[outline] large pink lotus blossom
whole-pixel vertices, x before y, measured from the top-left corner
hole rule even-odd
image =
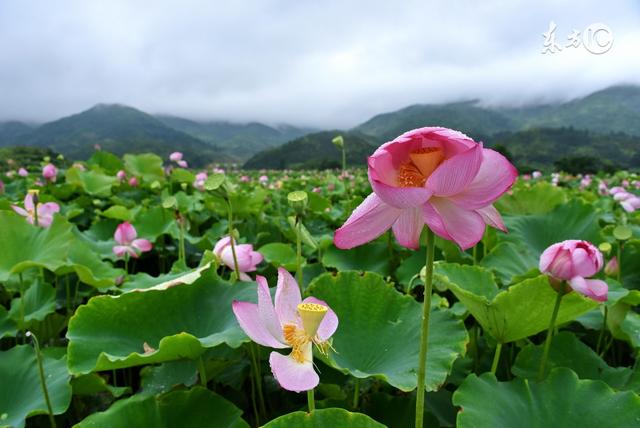
[[[234,239],[234,245],[239,273],[239,279],[243,281],[252,281],[251,277],[246,273],[255,271],[257,269],[257,265],[263,261],[263,257],[261,253],[253,250],[253,245],[249,244],[237,244]],[[229,269],[235,270],[233,252],[231,246],[231,238],[228,236],[224,236],[215,244],[213,252]]]
[[[126,254],[134,258],[138,258],[140,253],[151,251],[152,247],[151,242],[145,239],[137,239],[137,232],[134,226],[127,222],[125,222],[118,225],[114,234],[114,239],[118,245],[114,246],[113,249],[114,254],[118,257],[122,257]]]
[[[278,349],[292,348],[292,352],[288,356],[275,351],[270,354],[269,361],[273,375],[284,389],[297,392],[311,390],[319,384],[319,375],[314,371],[312,349],[313,343],[325,354],[329,347],[329,340],[338,327],[338,317],[324,301],[311,297],[302,300],[298,285],[293,277],[284,268],[279,268],[274,308],[266,278],[257,275],[258,304],[234,300],[232,305],[233,311],[241,327],[249,338],[260,345]]]
[[[42,175],[44,179],[50,182],[55,182],[57,177],[58,170],[57,169],[53,164],[49,163],[44,168],[43,166]]]
[[[462,133],[450,129],[429,127],[410,131],[381,146],[368,158],[368,175],[373,191],[353,213],[342,227],[336,231],[334,241],[337,248],[348,249],[373,240],[390,228],[401,245],[414,249],[419,248],[419,238],[425,223],[434,233],[443,238],[454,241],[463,249],[470,248],[482,239],[486,224],[502,230],[506,230],[501,218],[492,203],[511,187],[517,176],[517,171],[505,157],[495,151],[487,149]]]
[[[24,199],[24,209],[16,205],[12,205],[13,210],[20,215],[26,218],[30,224],[35,224],[36,215],[37,213],[38,226],[45,228],[48,228],[52,223],[54,214],[60,212],[60,206],[56,203],[52,202],[44,203],[37,203],[37,208],[34,204],[34,192],[29,192]]]
[[[545,250],[540,257],[539,266],[540,271],[547,274],[556,280],[567,281],[572,289],[594,300],[602,302],[607,300],[608,286],[604,281],[595,279],[585,279],[594,275],[603,268],[603,257],[600,251],[592,244],[586,241],[578,240],[567,240],[552,245]]]

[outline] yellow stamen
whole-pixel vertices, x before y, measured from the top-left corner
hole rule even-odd
[[[316,334],[320,324],[328,311],[327,307],[323,305],[314,303],[300,303],[297,308],[300,315],[305,333],[311,338],[314,338]]]
[[[413,150],[409,155],[410,160],[400,166],[398,174],[398,185],[401,187],[422,187],[429,177],[442,162],[444,159],[444,154],[442,149],[438,147],[430,147]]]
[[[39,189],[29,189],[27,193],[35,196],[39,194]]]
[[[304,346],[310,342],[311,342],[311,338],[307,336],[304,330],[300,329],[294,324],[285,324],[283,327],[283,335],[285,340],[292,348],[291,356],[299,363],[305,363]]]

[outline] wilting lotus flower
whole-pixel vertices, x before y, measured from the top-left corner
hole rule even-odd
[[[137,232],[133,225],[128,222],[125,222],[118,225],[114,234],[114,239],[119,245],[114,246],[113,249],[114,254],[118,257],[122,257],[126,254],[134,258],[138,258],[140,253],[151,251],[152,247],[151,242],[145,239],[137,239]]]
[[[30,192],[26,196],[24,200],[24,209],[16,205],[12,205],[13,210],[20,215],[26,218],[29,223],[35,224],[36,214],[37,212],[38,226],[45,228],[47,228],[52,224],[54,214],[60,211],[60,208],[58,204],[53,202],[43,203],[37,203],[37,207],[34,206],[34,195],[36,192]]]
[[[42,173],[43,178],[46,180],[50,182],[55,182],[56,180],[58,170],[57,169],[53,164],[49,163],[43,168]]]
[[[415,249],[419,247],[419,238],[425,222],[435,234],[445,239],[454,240],[463,250],[472,247],[482,238],[486,224],[502,230],[506,230],[499,214],[492,203],[511,187],[517,176],[517,171],[505,157],[495,151],[483,148],[482,143],[477,143],[462,133],[445,128],[422,128],[408,132],[378,148],[368,160],[368,175],[373,191],[353,213],[342,227],[335,232],[334,243],[339,248],[347,249],[372,241],[391,227],[400,245]]]
[[[246,272],[252,272],[257,269],[257,265],[263,261],[263,256],[258,252],[253,250],[253,245],[249,244],[237,244],[234,240],[234,245],[239,272],[239,279],[243,281],[253,281]],[[222,238],[215,244],[213,252],[229,269],[235,270],[233,252],[231,246],[231,239],[228,235]]]
[[[28,176],[28,172],[24,167],[20,167],[18,171],[18,175],[22,177],[26,177]]]
[[[169,157],[170,161],[177,162],[183,159],[183,154],[180,152],[172,152]]]
[[[545,250],[540,257],[539,267],[540,271],[549,275],[556,280],[567,281],[572,289],[594,300],[602,302],[607,300],[608,286],[604,281],[586,278],[594,275],[603,268],[603,257],[600,251],[592,244],[586,241],[576,240],[567,240],[552,245]]]
[[[298,285],[293,277],[284,268],[279,268],[274,308],[266,279],[257,275],[258,291],[258,304],[248,302],[234,301],[232,305],[233,311],[242,329],[253,341],[261,345],[279,349],[292,348],[292,352],[288,355],[272,352],[269,359],[272,372],[275,378],[284,389],[297,392],[311,390],[319,384],[319,377],[313,367],[312,345],[316,344],[321,352],[326,353],[330,346],[328,341],[338,327],[338,318],[324,301],[311,297],[302,300]]]

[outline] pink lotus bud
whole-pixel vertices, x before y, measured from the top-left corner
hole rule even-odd
[[[132,187],[137,187],[139,184],[139,182],[137,178],[136,177],[133,177],[129,180],[128,184]]]
[[[181,168],[188,168],[188,164],[187,161],[183,160],[178,160],[177,163]]]
[[[244,175],[240,177],[240,181],[245,183],[250,182],[250,177],[246,175]]]
[[[28,172],[25,168],[21,167],[18,171],[18,175],[22,177],[26,177],[28,176]]]
[[[51,182],[55,182],[56,180],[57,175],[58,171],[56,167],[53,164],[49,163],[43,168],[42,173],[43,178],[48,181]]]
[[[121,181],[127,180],[126,179],[126,172],[123,170],[119,170],[116,175],[117,178]]]
[[[540,178],[542,175],[543,174],[539,171],[533,171],[532,176],[535,179]]]
[[[180,152],[174,152],[170,154],[169,159],[174,162],[178,162],[178,161],[182,160],[183,156],[184,155]]]
[[[253,245],[249,244],[238,244],[234,239],[234,244],[240,277],[239,279],[243,281],[252,281],[247,272],[254,272],[257,268],[257,265],[263,261],[263,257],[261,253],[253,250]],[[213,251],[220,261],[226,265],[229,269],[234,270],[235,268],[235,263],[231,246],[231,242],[232,238],[225,236],[216,243]]]
[[[619,270],[619,266],[618,261],[616,256],[613,256],[607,263],[604,269],[605,274],[609,276],[615,276],[618,274]]]
[[[268,176],[264,175],[262,175],[259,177],[259,181],[262,185],[263,184],[267,183],[269,179]]]

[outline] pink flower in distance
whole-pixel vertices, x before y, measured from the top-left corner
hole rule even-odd
[[[134,258],[138,258],[140,253],[151,251],[152,247],[151,242],[145,239],[137,239],[137,232],[133,225],[128,222],[125,222],[118,225],[114,234],[114,239],[118,245],[114,246],[113,249],[114,254],[118,257],[122,257],[126,254]]]
[[[126,176],[126,172],[123,170],[119,170],[116,175],[116,176],[121,182],[125,181],[127,177]]]
[[[187,161],[183,160],[178,160],[180,161],[177,161],[178,166],[180,166],[182,168],[188,168],[188,164]]]
[[[517,176],[517,171],[507,159],[496,151],[488,149],[460,132],[444,128],[430,127],[410,131],[381,146],[368,158],[368,175],[373,191],[351,215],[344,225],[335,232],[334,243],[338,248],[347,249],[372,241],[390,228],[401,245],[413,249],[418,249],[420,234],[425,224],[438,236],[456,242],[463,250],[472,247],[482,238],[486,224],[507,231],[499,214],[492,203],[511,187]]]
[[[177,162],[183,159],[183,154],[180,152],[172,152],[169,157],[170,161]]]
[[[18,171],[18,175],[22,177],[26,177],[28,176],[28,172],[24,167],[20,167]]]
[[[258,304],[234,300],[232,307],[234,313],[241,327],[250,339],[263,346],[279,349],[291,348],[292,352],[288,356],[275,351],[270,354],[269,361],[273,375],[284,389],[296,392],[311,390],[319,384],[319,377],[313,367],[313,359],[312,348],[314,343],[325,354],[330,346],[329,340],[338,327],[338,317],[324,301],[311,297],[302,300],[298,285],[293,277],[284,268],[278,268],[278,281],[275,296],[275,306],[273,305],[266,278],[257,275]]]
[[[55,182],[57,177],[58,170],[57,169],[53,164],[49,163],[43,168],[42,173],[43,178],[48,181],[51,182]]]
[[[604,281],[595,279],[585,279],[598,273],[603,268],[603,257],[600,251],[592,244],[586,241],[576,240],[567,240],[552,245],[545,250],[540,257],[539,266],[540,271],[549,275],[557,280],[566,281],[572,289],[594,300],[602,302],[607,300],[608,286]]]
[[[137,187],[139,184],[139,180],[135,177],[131,177],[128,182],[128,184],[132,187]]]
[[[38,226],[45,228],[48,228],[52,223],[54,214],[60,212],[60,206],[56,203],[52,202],[44,203],[38,203],[36,208],[34,205],[34,194],[29,191],[24,200],[24,209],[16,205],[12,205],[13,210],[20,215],[26,218],[30,224],[35,224],[36,213],[37,211],[38,222]]]
[[[234,244],[238,265],[238,269],[240,273],[239,279],[243,281],[252,281],[251,277],[246,273],[255,271],[257,269],[257,265],[263,261],[263,257],[261,253],[253,250],[253,245],[249,244],[237,244],[234,240]],[[231,245],[231,238],[228,236],[224,236],[215,244],[213,252],[229,269],[234,270],[234,260]]]
[[[198,190],[203,191],[205,190],[205,185],[206,181],[208,178],[208,174],[205,172],[201,172],[197,174],[196,173],[195,179],[192,186]]]

